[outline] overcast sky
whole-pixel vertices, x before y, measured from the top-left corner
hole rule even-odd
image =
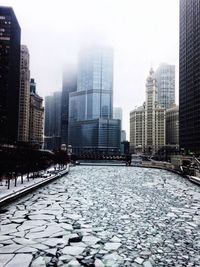
[[[38,93],[42,96],[48,95],[57,90],[61,90],[62,82],[62,73],[63,65],[73,62],[77,60],[77,54],[81,46],[93,44],[104,44],[113,46],[114,50],[114,106],[122,107],[123,111],[123,125],[129,136],[129,112],[136,106],[141,106],[145,99],[145,81],[151,66],[155,69],[158,67],[159,63],[164,62],[176,65],[176,98],[178,101],[178,47],[179,43],[178,39],[179,31],[179,0],[55,0],[0,0],[0,4],[13,7],[21,27],[22,44],[27,44],[30,54],[30,64],[31,76],[36,80]]]

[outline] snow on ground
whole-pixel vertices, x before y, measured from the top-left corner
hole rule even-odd
[[[7,181],[8,180],[4,179],[1,181],[0,182],[0,199],[5,197],[16,192],[26,188],[29,186],[33,185],[39,182],[40,181],[42,181],[49,177],[50,174],[47,174],[47,171],[52,171],[55,169],[51,167],[44,171],[39,173],[47,175],[45,176],[47,177],[42,177],[40,176],[35,178],[31,177],[30,177],[28,182],[27,175],[23,175],[23,185],[21,182],[21,176],[18,176],[17,179],[17,186],[15,186],[15,180],[13,179],[10,180],[10,188],[8,189]],[[32,174],[29,175],[32,176]]]

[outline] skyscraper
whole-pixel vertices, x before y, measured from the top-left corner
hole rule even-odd
[[[120,125],[121,123],[120,127],[121,131],[120,130],[121,138],[120,137],[121,142],[127,141],[126,140],[126,131],[124,130],[122,130],[122,122],[123,112],[121,107],[114,107],[113,110],[113,119],[119,119],[120,121]]]
[[[8,7],[2,7],[1,5],[0,10],[0,143],[15,143],[18,139],[18,130],[19,108],[19,102],[20,80],[20,48],[21,30],[19,24],[12,8]]]
[[[136,150],[141,150],[145,153],[150,154],[155,154],[161,147],[165,146],[165,109],[160,107],[157,100],[158,99],[157,92],[157,85],[153,69],[151,69],[147,78],[146,83],[146,100],[144,105],[134,110],[130,114],[130,143],[131,149]]]
[[[45,97],[45,131],[44,129],[45,137],[45,148],[48,149],[56,149],[60,148],[61,142],[60,138],[61,136],[61,99],[62,93],[60,92],[54,92],[53,96],[49,96]]]
[[[48,137],[53,136],[53,96],[46,96],[45,99],[45,124],[44,133],[45,137]]]
[[[44,121],[44,108],[42,104],[43,104],[43,98],[39,96],[36,92],[36,84],[34,80],[35,79],[31,79],[30,84],[30,112],[29,131],[29,140],[31,144],[36,146],[40,148],[42,148],[43,144],[43,139]]]
[[[61,132],[61,100],[62,92],[57,91],[59,92],[54,92],[52,96],[46,96],[45,99],[45,136],[60,136]]]
[[[175,102],[175,66],[164,63],[162,63],[158,68],[155,75],[157,81],[158,93],[158,102],[161,107],[166,108],[170,108]]]
[[[122,125],[122,108],[120,107],[114,107],[113,110],[113,118],[115,119],[119,119],[121,122]]]
[[[78,69],[77,86],[77,92],[71,93],[69,103],[69,142],[74,149],[85,151],[107,151],[105,152],[114,151],[119,151],[120,139],[120,121],[112,119],[113,113],[113,50],[108,47],[91,47],[81,51]]]
[[[179,107],[175,105],[174,106],[166,110],[166,145],[168,145],[178,147],[179,145]]]
[[[180,56],[179,67],[180,71],[179,80],[179,127],[180,145],[180,149],[190,152],[194,152],[200,154],[200,85],[200,18],[200,4],[199,0],[180,0],[180,43],[179,52]]]
[[[77,74],[75,69],[74,66],[68,66],[63,72],[62,94],[61,107],[61,143],[64,144],[68,144],[69,118],[69,94],[73,92],[77,91]]]
[[[22,142],[28,142],[29,138],[29,123],[30,97],[30,80],[29,59],[29,53],[28,49],[25,45],[21,45],[21,49],[20,70],[20,91],[19,112],[19,125],[18,136],[18,140]]]
[[[77,120],[89,120],[93,119],[102,118],[107,119],[112,118],[113,110],[113,50],[110,48],[100,47],[91,47],[81,51],[80,56],[78,71],[77,88],[77,93],[71,94],[70,99],[71,103],[78,100],[77,111]]]
[[[125,130],[121,130],[121,142],[127,141],[126,135],[126,131]]]

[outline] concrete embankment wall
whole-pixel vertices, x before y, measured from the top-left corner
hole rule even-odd
[[[142,166],[147,167],[152,167],[164,169],[174,169],[174,166],[170,163],[166,162],[154,161],[143,161],[142,164]]]
[[[61,177],[69,172],[69,164],[66,169],[59,171],[58,173],[47,178],[45,180],[39,181],[38,182],[19,190],[18,191],[16,187],[16,191],[5,196],[1,198],[0,199],[0,207],[4,206],[21,197],[49,183]]]
[[[155,168],[164,169],[180,175],[183,176],[184,176],[182,172],[180,170],[180,166],[176,165],[172,165],[174,164],[168,162],[154,161],[143,161],[141,166],[143,167],[150,168]]]

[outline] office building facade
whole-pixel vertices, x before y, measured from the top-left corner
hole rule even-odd
[[[125,140],[124,137],[124,132],[126,131],[122,130],[122,119],[123,115],[122,108],[120,107],[114,107],[113,110],[113,119],[117,119],[120,120],[120,133],[121,137],[120,138],[121,142]]]
[[[53,111],[52,113],[53,109],[53,96],[46,96],[45,99],[45,116],[44,133],[45,137],[48,136],[53,136]]]
[[[34,146],[41,148],[43,147],[43,143],[44,125],[44,115],[43,98],[39,96],[36,92],[36,84],[34,80],[35,79],[31,79],[30,84],[30,111],[29,130],[29,142]]]
[[[121,122],[122,124],[122,108],[120,107],[114,107],[113,110],[113,119],[119,119]]]
[[[145,106],[142,106],[130,112],[130,150],[132,153],[141,152],[145,152]]]
[[[200,154],[200,85],[200,19],[200,5],[199,0],[180,0],[180,40],[179,55],[180,53],[179,62],[179,125],[180,149],[186,152]]]
[[[27,46],[23,45],[21,45],[21,49],[20,68],[20,88],[19,109],[19,120],[18,137],[18,141],[23,142],[28,142],[29,140],[29,121],[30,101],[30,80],[29,59],[29,52]]]
[[[125,130],[121,130],[121,142],[127,141],[126,135],[126,131]]]
[[[158,95],[158,104],[163,108],[170,108],[175,102],[175,66],[170,64],[162,63],[158,68],[156,71],[155,76],[157,81]]]
[[[69,94],[73,92],[77,91],[77,72],[73,66],[68,66],[63,72],[62,90],[61,103],[61,144],[66,144],[66,145],[70,144],[68,142],[69,122]]]
[[[44,131],[45,139],[45,143],[44,145],[45,149],[49,149],[51,150],[55,149],[59,149],[61,144],[61,99],[62,93],[60,92],[53,92],[55,93],[51,96],[46,96],[45,99],[45,127]]]
[[[166,110],[166,145],[169,146],[173,146],[178,147],[179,145],[179,107],[176,105],[174,105],[174,106]]]
[[[13,9],[9,7],[5,7],[1,6],[0,9],[0,74],[0,143],[8,143],[12,144],[17,142],[18,138],[19,116],[20,74],[20,52],[21,30]]]
[[[164,147],[166,143],[165,126],[166,126],[165,109],[160,107],[158,104],[157,88],[157,84],[154,71],[151,69],[147,78],[146,83],[146,100],[144,105],[130,112],[130,144],[131,150],[135,152],[139,151],[150,155],[157,153],[160,148]]]
[[[120,146],[119,147],[120,141],[120,121],[112,119],[104,119],[100,118],[101,119],[78,121],[70,123],[69,134],[70,140],[70,144],[72,144],[73,150],[75,154],[89,153],[112,154],[118,154]]]
[[[88,49],[88,48],[81,51],[78,69],[77,84],[77,92],[71,93],[69,103],[69,142],[73,148],[82,151],[92,151],[110,153],[119,152],[120,146],[120,120],[114,120],[113,117],[113,49],[106,47],[93,47]],[[77,128],[77,134],[75,139],[75,128]]]
[[[77,119],[82,120],[89,120],[101,118],[108,119],[113,117],[113,52],[112,48],[108,48],[102,47],[99,48],[93,47],[82,50],[80,54],[77,83],[77,93],[72,94],[71,99],[76,95],[78,102],[82,104],[83,113],[81,109],[78,110]]]

